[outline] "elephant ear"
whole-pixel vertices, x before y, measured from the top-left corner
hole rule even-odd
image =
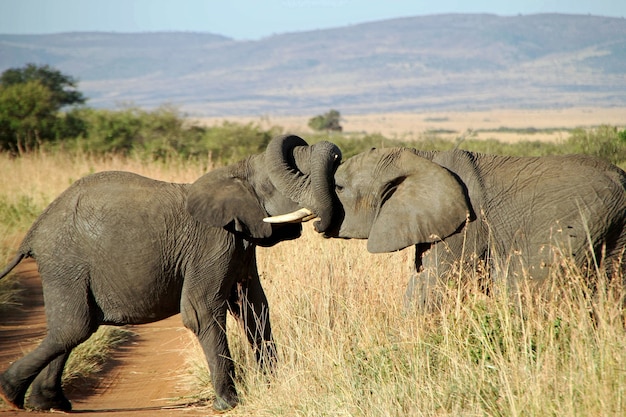
[[[400,155],[397,162],[398,173],[387,184],[379,211],[370,231],[368,239],[368,251],[375,253],[396,251],[415,244],[433,242],[443,239],[457,231],[468,218],[470,210],[463,186],[451,172],[439,165],[405,150]]]
[[[215,227],[226,227],[232,224],[232,229],[257,239],[270,237],[272,233],[272,226],[262,221],[267,215],[251,187],[246,182],[223,171],[218,169],[202,176],[190,186],[186,204],[188,212],[199,222]]]

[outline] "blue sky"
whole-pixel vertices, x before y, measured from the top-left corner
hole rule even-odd
[[[586,14],[616,17],[626,17],[626,0],[395,0],[150,0],[0,0],[0,34],[38,34],[79,31],[149,32],[154,31],[187,31],[215,33],[237,39],[257,39],[275,34],[329,28],[391,18],[444,13],[491,13],[501,15],[527,14],[556,12],[561,13]]]

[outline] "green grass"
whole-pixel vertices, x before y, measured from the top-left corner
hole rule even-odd
[[[45,207],[35,203],[33,198],[29,195],[23,194],[18,196],[14,196],[0,195],[0,224],[5,233],[5,235],[27,230],[37,217],[41,213]]]

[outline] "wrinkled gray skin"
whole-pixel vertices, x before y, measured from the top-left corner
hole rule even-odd
[[[264,154],[252,156],[236,164],[209,172],[192,184],[176,184],[157,181],[127,172],[101,172],[79,180],[52,202],[29,230],[14,260],[0,275],[5,276],[23,257],[32,257],[37,261],[43,285],[48,334],[36,349],[11,365],[0,377],[0,394],[12,407],[23,408],[27,388],[32,385],[29,403],[33,408],[69,410],[72,406],[63,393],[60,382],[64,365],[71,350],[86,339],[102,324],[120,325],[150,323],[181,312],[184,325],[196,334],[206,356],[216,394],[214,406],[218,411],[233,407],[239,402],[234,384],[234,368],[226,338],[226,312],[230,311],[240,321],[261,365],[270,367],[277,359],[269,319],[268,303],[260,282],[255,259],[255,245],[270,246],[281,241],[300,237],[301,224],[271,225],[261,220],[268,215],[281,214],[305,206],[321,217],[320,224],[329,222],[332,175],[341,158],[338,148],[327,141],[311,146],[296,136],[284,136],[272,140]]]
[[[612,268],[620,262],[626,242],[626,174],[619,168],[603,161],[582,155],[519,158],[479,154],[458,150],[442,152],[419,152],[413,149],[394,148],[370,150],[346,160],[337,170],[335,177],[336,190],[340,206],[336,207],[334,224],[326,234],[331,237],[368,239],[367,247],[370,252],[389,252],[416,245],[415,272],[409,284],[406,300],[422,305],[431,303],[429,293],[439,277],[446,273],[454,262],[462,260],[474,266],[481,260],[490,268],[492,278],[507,277],[509,287],[515,287],[519,276],[528,276],[540,283],[552,268],[557,266],[562,255],[571,256],[580,267],[593,266],[593,259],[602,260],[604,266]],[[592,246],[595,258],[589,257]]]

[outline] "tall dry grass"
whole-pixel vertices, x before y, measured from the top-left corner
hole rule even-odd
[[[481,274],[456,274],[441,289],[441,307],[429,312],[406,311],[402,303],[405,287],[412,270],[413,254],[411,248],[392,254],[368,255],[363,241],[324,240],[308,226],[302,239],[259,250],[258,262],[263,284],[271,306],[271,319],[281,361],[274,375],[264,375],[256,369],[254,357],[235,322],[229,322],[230,342],[239,373],[239,389],[243,394],[243,404],[233,411],[232,415],[305,416],[336,415],[357,416],[626,416],[626,318],[623,307],[626,293],[620,279],[610,280],[601,275],[597,276],[597,293],[592,293],[581,275],[569,264],[565,274],[555,274],[550,281],[551,285],[541,291],[522,285],[519,296],[515,297],[502,286],[485,295]],[[200,389],[211,395],[206,368],[195,366],[194,374]],[[192,362],[202,363],[199,348]]]
[[[481,289],[479,275],[458,275],[441,289],[442,307],[430,312],[404,311],[402,297],[413,263],[412,249],[390,254],[367,254],[364,241],[324,240],[306,225],[304,237],[269,248],[258,248],[258,261],[262,282],[270,302],[272,325],[281,360],[274,375],[264,375],[256,369],[254,357],[240,329],[232,320],[228,322],[231,348],[237,365],[242,403],[231,415],[321,416],[326,415],[371,416],[626,416],[626,321],[623,307],[625,292],[620,283],[598,275],[597,294],[591,294],[581,276],[571,267],[565,275],[555,275],[542,297],[522,286],[522,297],[511,297],[504,288],[487,296]],[[0,185],[0,197],[15,198],[30,196],[36,206],[43,206],[81,175],[107,169],[123,169],[160,179],[183,182],[195,180],[207,167],[174,161],[166,164],[149,164],[133,159],[41,154],[13,160],[0,155],[0,170],[11,178]],[[211,395],[208,373],[199,348],[190,355],[190,372],[198,390]],[[23,233],[28,226],[16,226]]]

